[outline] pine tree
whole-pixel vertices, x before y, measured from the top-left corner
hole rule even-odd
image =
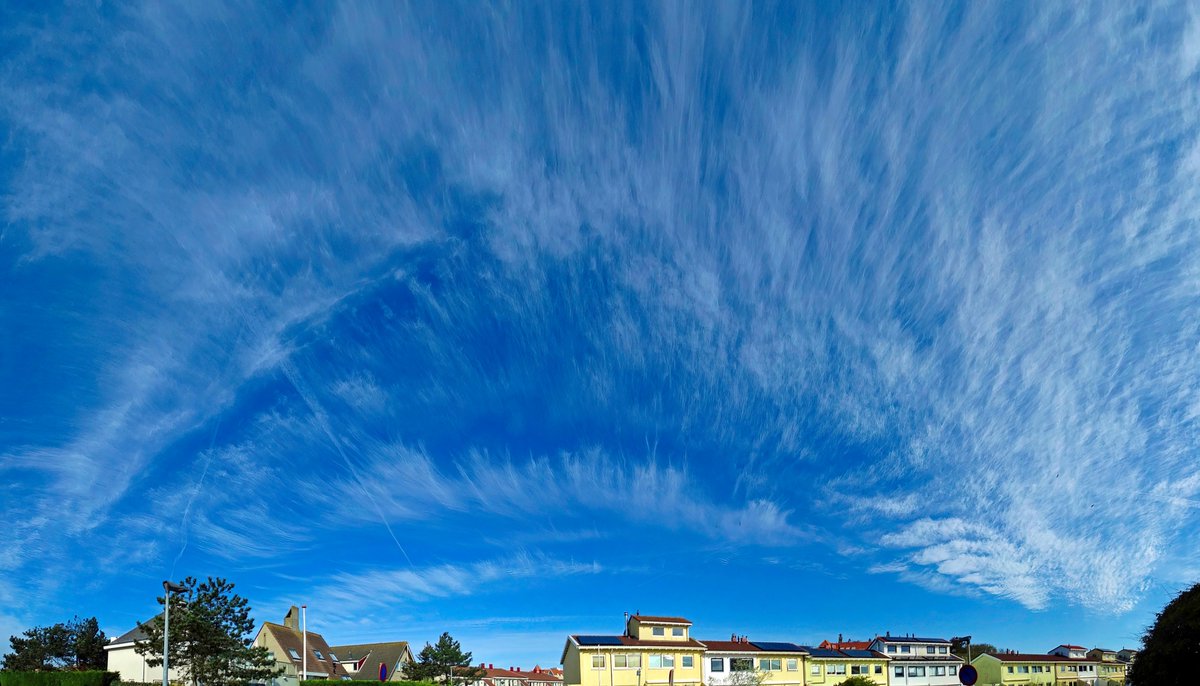
[[[106,663],[103,648],[106,638],[95,617],[82,620],[76,616],[72,621],[44,627],[34,627],[24,632],[22,636],[10,636],[12,652],[4,656],[4,669],[15,671],[104,670]]]
[[[244,686],[252,681],[267,681],[282,674],[265,648],[252,645],[254,625],[247,600],[233,593],[234,585],[221,578],[209,577],[204,583],[189,577],[182,582],[185,592],[171,595],[169,649],[170,665],[184,674],[188,683],[209,686]],[[137,644],[137,652],[148,657],[147,665],[162,666],[163,616],[159,616],[140,626],[148,638]],[[157,600],[163,605],[164,597]]]
[[[1189,686],[1195,683],[1195,676],[1191,674],[1189,666],[1200,660],[1200,583],[1176,596],[1159,614],[1153,626],[1149,628],[1143,638],[1143,649],[1139,651],[1130,669],[1128,684],[1140,686]]]
[[[426,644],[419,654],[416,662],[406,667],[406,674],[410,679],[431,681],[447,683],[451,685],[455,683],[471,683],[483,677],[484,670],[471,666],[472,654],[469,652],[463,652],[459,642],[453,639],[448,632],[444,632],[435,645]]]

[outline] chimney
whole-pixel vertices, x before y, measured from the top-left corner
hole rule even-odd
[[[284,621],[285,626],[296,631],[300,631],[299,620],[299,607],[292,605],[285,616]]]
[[[840,644],[844,642],[843,634],[839,632],[838,637],[838,642],[839,646],[838,646],[840,649]]]
[[[736,633],[731,633],[730,641],[732,642],[736,642],[737,638],[737,637]]]
[[[890,638],[890,630],[887,630],[885,634],[886,637]]]

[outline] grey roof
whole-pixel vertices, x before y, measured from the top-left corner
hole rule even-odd
[[[139,625],[122,634],[109,642],[109,645],[116,645],[128,643],[132,643],[145,640],[148,638],[147,634],[141,629],[140,624],[147,624],[155,619],[161,617],[161,613],[145,622],[140,622]]]
[[[895,636],[879,636],[876,640],[887,643],[922,643],[951,644],[949,640],[942,638],[914,637]]]

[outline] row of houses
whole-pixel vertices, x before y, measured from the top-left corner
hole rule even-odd
[[[944,638],[884,635],[865,642],[824,642],[816,647],[785,641],[760,641],[733,634],[728,640],[697,639],[692,636],[692,623],[685,618],[634,614],[626,617],[624,633],[617,635],[569,635],[561,655],[566,686],[836,686],[852,677],[861,677],[879,686],[953,686],[961,683],[959,673],[966,661],[951,651],[951,642]],[[1079,646],[1061,645],[1042,655],[1008,653],[975,656],[971,663],[978,671],[980,685],[1122,686],[1135,651],[1085,650]]]
[[[395,681],[404,680],[407,665],[413,662],[414,657],[407,641],[330,645],[319,632],[302,631],[299,608],[292,606],[281,623],[263,622],[252,644],[266,648],[283,673],[270,686],[297,686],[301,679]],[[106,647],[108,670],[119,673],[123,682],[158,682],[161,678],[161,667],[149,667],[144,656],[137,653],[136,645],[148,638],[140,628],[134,628],[110,642]],[[539,665],[527,670],[520,667],[497,668],[492,664],[479,664],[476,671],[481,675],[476,681],[463,686],[562,686],[562,670],[558,668],[543,668]],[[182,674],[171,668],[169,677],[172,682],[182,681]]]

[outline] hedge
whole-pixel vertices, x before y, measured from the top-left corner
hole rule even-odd
[[[3,671],[0,675],[0,686],[114,686],[119,680],[119,674],[115,672],[97,671],[63,671],[29,672]]]

